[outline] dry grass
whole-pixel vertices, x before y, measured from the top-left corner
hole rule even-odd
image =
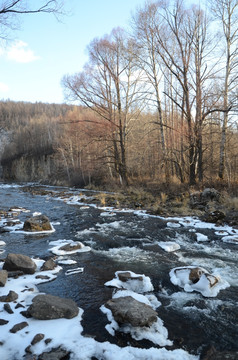
[[[222,204],[227,210],[231,210],[238,211],[238,197],[234,197],[230,196],[227,194],[225,196],[224,194],[222,200]]]
[[[102,206],[111,206],[119,208],[135,208],[144,209],[154,214],[163,215],[176,215],[180,216],[187,215],[193,215],[198,216],[202,215],[202,210],[190,209],[190,193],[203,190],[207,187],[213,187],[219,191],[222,195],[219,203],[215,204],[214,202],[209,203],[207,207],[211,211],[215,210],[219,207],[223,211],[238,211],[238,186],[226,187],[225,184],[220,182],[211,184],[205,184],[191,187],[187,184],[172,183],[168,184],[164,183],[153,182],[148,179],[147,183],[140,182],[125,188],[113,184],[113,187],[103,185],[105,189],[92,187],[94,190],[103,191],[104,189],[105,193],[99,193],[96,197]],[[110,194],[106,193],[107,191],[111,192]]]

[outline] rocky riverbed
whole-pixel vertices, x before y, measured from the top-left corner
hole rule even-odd
[[[0,245],[1,256],[0,263],[0,348],[1,360],[40,359],[162,359],[237,359],[238,344],[237,315],[237,256],[238,232],[236,228],[222,222],[210,223],[194,217],[163,217],[140,210],[103,206],[95,201],[93,192],[42,187],[32,187],[31,193],[22,191],[24,187],[2,185],[0,197],[2,208],[0,228],[1,232]],[[29,228],[29,219],[34,226]],[[50,224],[45,227],[47,217]]]

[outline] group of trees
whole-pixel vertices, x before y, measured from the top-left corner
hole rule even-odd
[[[201,3],[188,6],[184,0],[145,1],[144,6],[136,9],[131,19],[130,28],[126,31],[120,28],[114,28],[110,34],[93,40],[88,46],[88,61],[80,73],[64,76],[62,83],[66,97],[74,106],[34,104],[19,103],[14,105],[10,102],[2,103],[0,107],[1,122],[11,134],[11,142],[5,149],[2,161],[6,163],[22,155],[53,154],[65,169],[64,175],[70,183],[86,183],[97,180],[106,179],[119,180],[121,184],[126,185],[133,179],[150,179],[169,182],[178,179],[181,183],[187,182],[191,185],[210,179],[223,179],[236,182],[238,174],[238,134],[237,130],[238,110],[238,0],[210,0],[206,9]],[[30,9],[23,0],[5,2],[0,9],[0,19],[7,20],[10,13],[53,12],[57,14],[59,1],[42,1],[41,7]],[[11,125],[9,130],[5,118],[14,118],[16,132]],[[21,117],[21,106],[25,115]],[[19,115],[22,119],[17,123]]]
[[[168,182],[173,173],[183,181],[187,181],[191,184],[203,181],[209,152],[211,152],[209,141],[212,132],[216,132],[216,150],[216,160],[217,174],[222,180],[226,175],[226,167],[228,136],[236,137],[238,65],[238,0],[220,0],[212,1],[208,10],[199,5],[186,6],[184,0],[166,1],[147,1],[144,6],[136,10],[131,21],[131,28],[129,32],[119,28],[112,30],[111,34],[94,40],[88,45],[89,61],[80,73],[63,77],[63,84],[68,99],[84,105],[95,113],[105,127],[105,151],[108,162],[113,163],[115,172],[124,184],[128,184],[130,151],[130,141],[139,118],[146,113],[150,113],[144,134],[146,136],[146,131],[157,131],[157,156],[160,161],[156,173],[165,177]]]

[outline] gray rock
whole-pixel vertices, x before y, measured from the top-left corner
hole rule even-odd
[[[0,326],[7,324],[9,321],[4,319],[0,319]]]
[[[204,274],[204,272],[201,268],[197,267],[196,268],[192,268],[190,271],[189,278],[189,280],[191,280],[193,284],[197,283],[200,279],[202,274]]]
[[[33,298],[33,302],[28,309],[28,313],[33,317],[40,320],[48,320],[52,319],[65,318],[70,319],[78,315],[79,310],[77,304],[72,300],[50,295],[38,295]]]
[[[31,342],[31,345],[34,345],[42,340],[43,340],[45,335],[41,333],[37,334],[36,334]]]
[[[18,296],[19,295],[15,292],[11,290],[10,290],[8,294],[6,295],[1,296],[0,298],[0,302],[11,302],[17,300]]]
[[[32,259],[26,255],[9,253],[4,263],[3,268],[4,270],[11,271],[22,271],[26,274],[34,274],[36,269],[36,265]]]
[[[5,303],[4,306],[4,310],[9,314],[13,314],[14,312],[9,304],[10,303]]]
[[[129,323],[135,327],[141,327],[145,326],[148,327],[157,320],[157,312],[153,308],[146,304],[140,302],[136,300],[130,296],[125,296],[127,297],[122,297],[111,299],[104,305],[111,310],[114,318],[119,324],[124,324]]]
[[[24,272],[19,270],[15,271],[8,271],[8,278],[15,278],[15,279],[19,277],[20,276],[24,275]]]
[[[42,271],[46,271],[53,270],[56,266],[56,264],[52,258],[48,259],[47,261],[45,261],[40,270]]]
[[[9,330],[11,333],[15,333],[21,330],[29,325],[27,322],[23,322],[19,323],[13,326],[14,327]]]
[[[67,252],[74,251],[80,249],[82,249],[83,245],[79,242],[74,243],[76,244],[70,244],[62,245],[64,246],[60,247],[60,250],[67,251]]]
[[[201,200],[207,203],[207,202],[212,201],[219,201],[220,199],[221,194],[220,196],[220,194],[216,189],[212,188],[206,188],[202,191],[201,196]]]
[[[49,220],[47,216],[43,215],[37,215],[39,216],[35,216],[28,219],[24,222],[23,229],[25,231],[34,232],[43,231],[47,231],[52,230],[52,227]]]
[[[29,354],[33,354],[32,353],[31,345],[30,345],[26,347],[25,352],[25,353]],[[32,360],[34,359],[33,357]],[[25,360],[25,357],[24,358]],[[29,358],[28,357],[28,359],[29,359]]]
[[[20,303],[16,303],[18,304],[15,306],[15,309],[21,308],[25,308],[25,306]]]
[[[67,356],[69,356],[70,352],[61,348],[56,348],[58,349],[54,349],[49,352],[45,352],[40,355],[39,354],[38,360],[62,360],[66,359]]]
[[[202,192],[198,191],[196,191],[190,194],[190,207],[192,208],[196,208],[201,210],[205,210],[206,207],[210,201],[216,202],[218,203],[220,199],[221,196],[219,192],[213,188],[205,188]]]
[[[0,287],[6,286],[4,285],[6,284],[8,277],[8,272],[5,270],[0,270]]]
[[[50,277],[46,275],[38,275],[34,278],[39,279],[46,280],[50,279]]]
[[[122,273],[118,273],[118,277],[120,281],[121,280],[123,282],[127,282],[129,280],[136,280],[143,281],[143,277],[141,276],[136,276],[132,277],[130,272],[120,272]]]

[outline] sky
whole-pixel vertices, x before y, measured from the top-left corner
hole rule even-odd
[[[51,14],[41,14],[21,15],[21,28],[10,33],[12,39],[6,43],[0,42],[0,100],[8,100],[33,102],[60,103],[65,102],[61,82],[63,75],[77,73],[83,69],[83,65],[87,62],[87,45],[96,37],[100,37],[110,33],[114,27],[128,27],[132,12],[139,6],[144,4],[146,0],[65,0],[66,10],[72,13],[63,17],[60,22]],[[35,3],[40,1],[34,0]]]

